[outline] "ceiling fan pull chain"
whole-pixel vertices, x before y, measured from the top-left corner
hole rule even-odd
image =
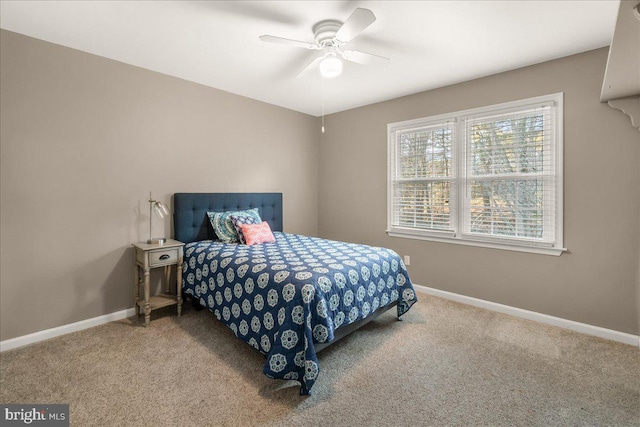
[[[321,77],[321,111],[322,117],[321,121],[322,121],[321,131],[324,135],[325,131],[324,122],[324,77]]]

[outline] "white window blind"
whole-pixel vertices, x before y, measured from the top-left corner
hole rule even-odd
[[[432,230],[452,230],[449,199],[454,191],[452,153],[453,127],[450,122],[433,126],[427,126],[395,132],[395,141],[393,169],[393,222],[395,226]]]
[[[389,164],[388,201],[388,231],[391,236],[417,238],[558,255],[563,251],[562,243],[562,93],[536,98],[388,125]]]
[[[473,235],[487,235],[506,238],[515,238],[553,244],[555,239],[555,184],[556,178],[554,132],[552,105],[541,105],[531,109],[493,115],[483,115],[465,118],[466,168],[463,232]]]

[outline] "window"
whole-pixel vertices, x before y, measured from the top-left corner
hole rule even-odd
[[[556,255],[564,252],[562,237],[562,93],[388,125],[388,232],[390,236],[422,239]]]

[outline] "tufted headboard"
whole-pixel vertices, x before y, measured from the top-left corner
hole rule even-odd
[[[212,240],[216,238],[206,213],[210,211],[217,212],[258,208],[261,218],[269,223],[273,231],[283,231],[282,208],[282,193],[175,193],[173,199],[174,232],[176,240],[186,243],[202,240]]]

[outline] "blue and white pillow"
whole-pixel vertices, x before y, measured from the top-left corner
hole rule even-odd
[[[260,224],[261,221],[252,216],[242,215],[230,215],[229,217],[235,229],[241,244],[246,244],[246,240],[242,231],[241,225],[254,224]]]
[[[215,212],[207,212],[210,222],[217,237],[224,243],[231,243],[238,242],[239,238],[235,228],[229,217],[232,215],[240,216],[253,217],[259,224],[262,220],[259,214],[258,208],[254,208],[249,210],[237,211]]]

